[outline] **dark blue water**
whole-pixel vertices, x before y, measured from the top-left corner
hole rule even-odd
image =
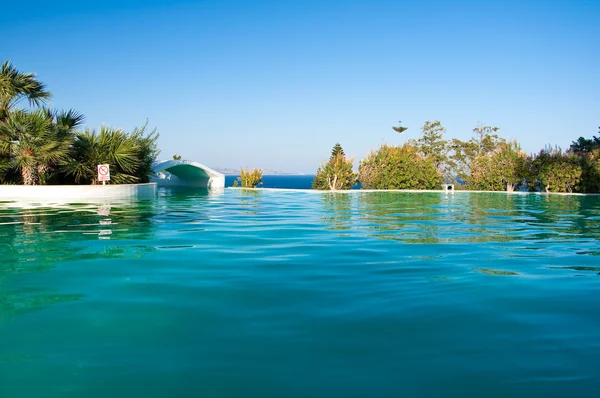
[[[379,192],[325,193],[308,190],[283,191],[227,190],[210,193],[187,190],[161,190],[156,200],[16,208],[0,203],[0,398],[107,397],[495,397],[527,398],[597,397],[600,386],[600,197],[458,193],[454,194]]]
[[[314,178],[314,175],[265,175],[263,178],[263,183],[258,187],[265,188],[299,189],[311,189]],[[225,176],[225,187],[231,187],[238,176]]]

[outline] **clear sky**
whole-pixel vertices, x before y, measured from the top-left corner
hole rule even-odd
[[[96,128],[104,124],[129,130],[149,119],[149,124],[158,128],[163,159],[179,154],[213,167],[258,167],[313,174],[337,141],[358,160],[383,143],[397,144],[418,136],[424,120],[440,120],[448,130],[447,136],[468,139],[478,122],[499,127],[502,137],[519,140],[528,153],[550,144],[565,147],[578,137],[597,134],[600,123],[600,0],[520,1],[297,0],[115,1],[47,1],[29,0],[25,3],[3,1],[0,10],[0,60],[9,59],[19,70],[36,73],[54,95],[51,106],[63,109],[74,108],[85,114],[87,126]],[[390,128],[400,120],[410,128],[400,136]]]

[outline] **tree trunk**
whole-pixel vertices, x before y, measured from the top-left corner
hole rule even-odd
[[[39,177],[39,184],[42,185],[46,185],[47,181],[46,182],[49,173],[51,168],[47,165],[46,165],[39,164],[37,168],[38,173]]]
[[[517,184],[511,183],[507,183],[506,186],[506,191],[509,193],[513,193],[514,191],[515,185]]]
[[[550,192],[550,185],[546,185],[545,188],[545,192],[548,193]]]
[[[337,190],[337,181],[338,177],[335,173],[334,175],[333,184],[332,183],[330,177],[328,177],[328,183],[330,190]]]
[[[22,174],[23,184],[26,185],[39,185],[39,176],[38,167],[39,166],[36,165],[32,166],[26,166],[22,167]]]

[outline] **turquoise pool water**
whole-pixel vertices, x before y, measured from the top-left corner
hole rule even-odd
[[[219,195],[161,190],[155,201],[18,209],[0,205],[0,397],[401,397],[540,397],[597,396],[600,385],[600,197],[445,193],[364,193],[338,194],[227,190]]]

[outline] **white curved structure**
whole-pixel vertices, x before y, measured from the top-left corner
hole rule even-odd
[[[168,160],[156,162],[153,166],[153,170],[157,175],[151,179],[160,186],[180,186],[199,187],[209,189],[220,189],[225,187],[225,176],[195,161],[183,160]]]

